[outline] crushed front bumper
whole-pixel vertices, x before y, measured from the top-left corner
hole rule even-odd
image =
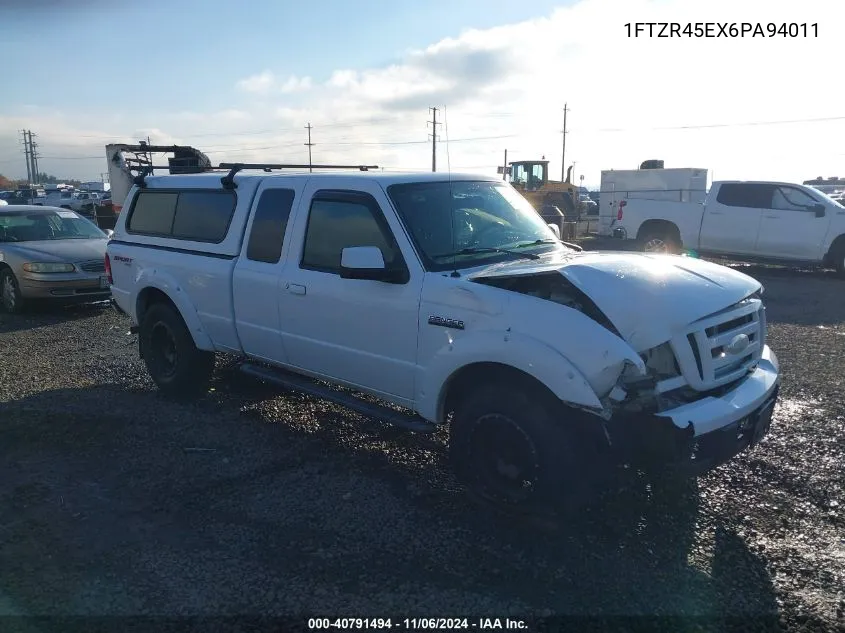
[[[719,397],[709,397],[657,414],[632,414],[615,416],[605,425],[614,460],[650,471],[672,472],[682,476],[699,476],[728,461],[740,453],[758,444],[769,432],[780,386],[778,361],[774,353],[766,346],[758,366],[731,391]]]

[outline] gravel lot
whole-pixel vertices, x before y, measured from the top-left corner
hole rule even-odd
[[[147,378],[126,319],[103,307],[39,310],[20,317],[0,316],[0,615],[295,616],[288,624],[304,623],[307,616],[414,617],[660,616],[657,620],[608,620],[604,625],[638,622],[671,630],[732,630],[845,631],[845,401],[842,366],[845,355],[845,283],[819,272],[742,267],[765,283],[771,343],[783,365],[784,384],[771,435],[761,446],[702,479],[676,507],[667,507],[636,490],[609,501],[576,526],[519,526],[491,516],[469,504],[445,467],[443,438],[409,435],[316,399],[274,392],[221,367],[213,390],[201,402],[180,405],[161,398]],[[5,618],[0,626],[41,632],[43,623]],[[561,618],[552,621],[584,630],[587,622]],[[112,621],[117,630],[133,621]]]

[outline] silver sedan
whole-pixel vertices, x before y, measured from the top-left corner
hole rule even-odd
[[[48,206],[0,205],[0,304],[6,312],[18,313],[29,299],[46,299],[60,301],[101,301],[110,298],[110,287],[105,271],[105,253],[109,236],[90,221],[70,210]]]

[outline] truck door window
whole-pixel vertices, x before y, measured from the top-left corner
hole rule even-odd
[[[274,264],[280,260],[283,241],[295,194],[293,189],[267,189],[262,193],[255,212],[247,249],[247,259]]]
[[[732,207],[756,208],[758,209],[771,208],[774,186],[760,183],[725,183],[720,186],[716,199],[719,204]]]
[[[396,266],[402,260],[392,235],[375,200],[368,196],[350,195],[322,195],[318,193],[311,205],[300,268],[333,273],[338,273],[340,269],[341,253],[343,248],[357,246],[375,246],[381,249],[387,267]]]
[[[772,209],[781,210],[807,211],[808,208],[819,202],[814,199],[808,194],[796,188],[779,186],[775,190],[772,202]]]

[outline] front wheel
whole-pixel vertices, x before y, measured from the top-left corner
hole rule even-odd
[[[12,314],[16,314],[22,311],[24,302],[17,279],[10,269],[4,268],[0,274],[0,301],[5,312]]]
[[[564,407],[539,390],[501,382],[480,387],[470,393],[457,407],[452,424],[449,450],[454,469],[477,499],[505,512],[529,516],[550,515],[562,505],[583,500],[585,476],[574,433],[568,428]]]
[[[840,244],[833,254],[833,262],[836,273],[839,278],[845,279],[845,244]]]
[[[197,348],[187,327],[176,309],[164,303],[156,303],[148,309],[143,318],[139,334],[139,349],[149,374],[161,391],[170,396],[181,397],[189,397],[198,395],[206,391],[213,372],[215,360],[214,354]]]

